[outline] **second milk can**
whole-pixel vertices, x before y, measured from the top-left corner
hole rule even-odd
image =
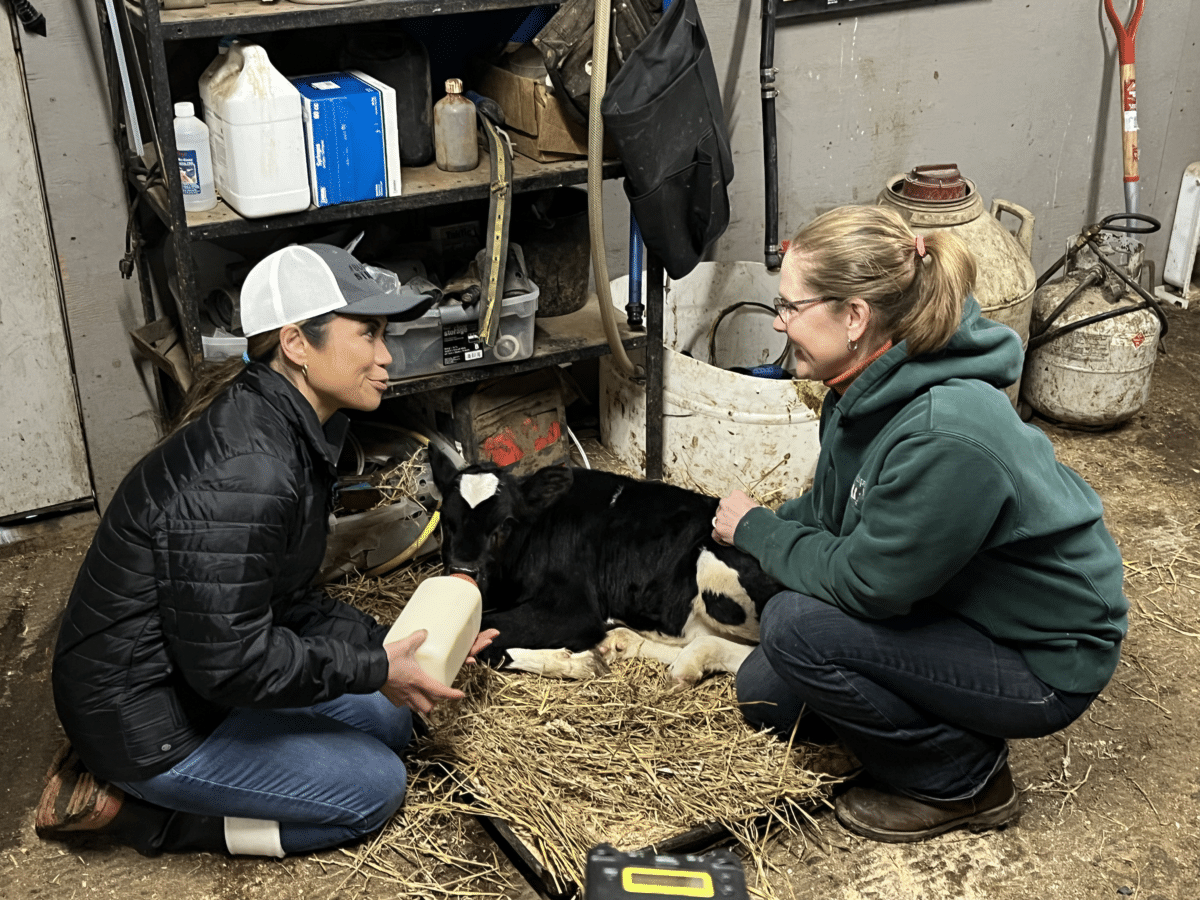
[[[950,229],[965,242],[976,257],[977,276],[974,294],[987,318],[1009,326],[1021,337],[1023,347],[1028,346],[1033,299],[1037,278],[1031,260],[1034,217],[1030,211],[1008,200],[994,199],[987,214],[975,184],[962,176],[957,165],[919,165],[908,173],[892,176],[878,196],[877,203],[898,209],[916,234],[927,234],[936,229]],[[1006,212],[1016,217],[1020,223],[1015,236],[1000,221],[1000,215]],[[1018,401],[1020,383],[1019,379],[1005,391],[1015,407]]]

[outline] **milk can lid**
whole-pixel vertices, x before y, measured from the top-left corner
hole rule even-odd
[[[961,200],[969,193],[967,184],[956,163],[915,166],[905,177],[899,191],[902,196],[913,199],[939,201]]]

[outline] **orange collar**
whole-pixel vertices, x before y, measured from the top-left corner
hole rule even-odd
[[[868,366],[887,352],[893,345],[889,339],[885,344],[869,357],[840,375],[822,382],[828,387],[834,390],[840,395],[844,395],[852,383]]]

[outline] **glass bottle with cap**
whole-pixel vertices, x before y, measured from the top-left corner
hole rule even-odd
[[[462,94],[463,86],[461,79],[451,78],[445,82],[446,95],[435,104],[433,108],[435,156],[436,166],[444,171],[457,172],[473,170],[479,165],[479,154],[475,104]]]

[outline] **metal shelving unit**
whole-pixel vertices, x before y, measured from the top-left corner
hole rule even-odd
[[[403,196],[310,209],[293,214],[256,219],[244,219],[223,203],[204,213],[188,214],[184,211],[177,166],[162,166],[161,179],[149,177],[158,159],[175,159],[170,61],[175,44],[200,38],[216,39],[231,32],[246,37],[271,32],[326,28],[415,17],[529,7],[529,0],[360,0],[339,6],[246,0],[180,9],[163,9],[153,0],[142,3],[96,0],[104,47],[112,107],[119,119],[115,126],[118,147],[127,148],[137,143],[129,137],[145,125],[141,153],[126,150],[125,169],[130,190],[131,218],[137,205],[144,205],[164,226],[174,271],[171,285],[160,284],[160,297],[169,290],[177,310],[182,341],[193,366],[202,360],[195,246],[199,242],[249,237],[316,224],[335,224],[358,218],[488,198],[490,187],[487,166],[465,173],[445,173],[433,165],[403,169]],[[534,353],[528,360],[393,381],[390,397],[609,354],[598,311],[593,303],[574,315],[536,320]],[[648,478],[662,477],[662,266],[652,257],[648,260],[646,332],[620,329],[625,349],[646,349]],[[513,159],[515,193],[584,183],[587,177],[585,161],[540,163],[518,156]],[[154,316],[151,268],[142,254],[137,261],[147,317]],[[620,163],[610,160],[603,169],[606,179],[620,175]],[[138,122],[129,122],[129,95],[143,113]],[[122,82],[123,67],[132,75],[129,85]]]

